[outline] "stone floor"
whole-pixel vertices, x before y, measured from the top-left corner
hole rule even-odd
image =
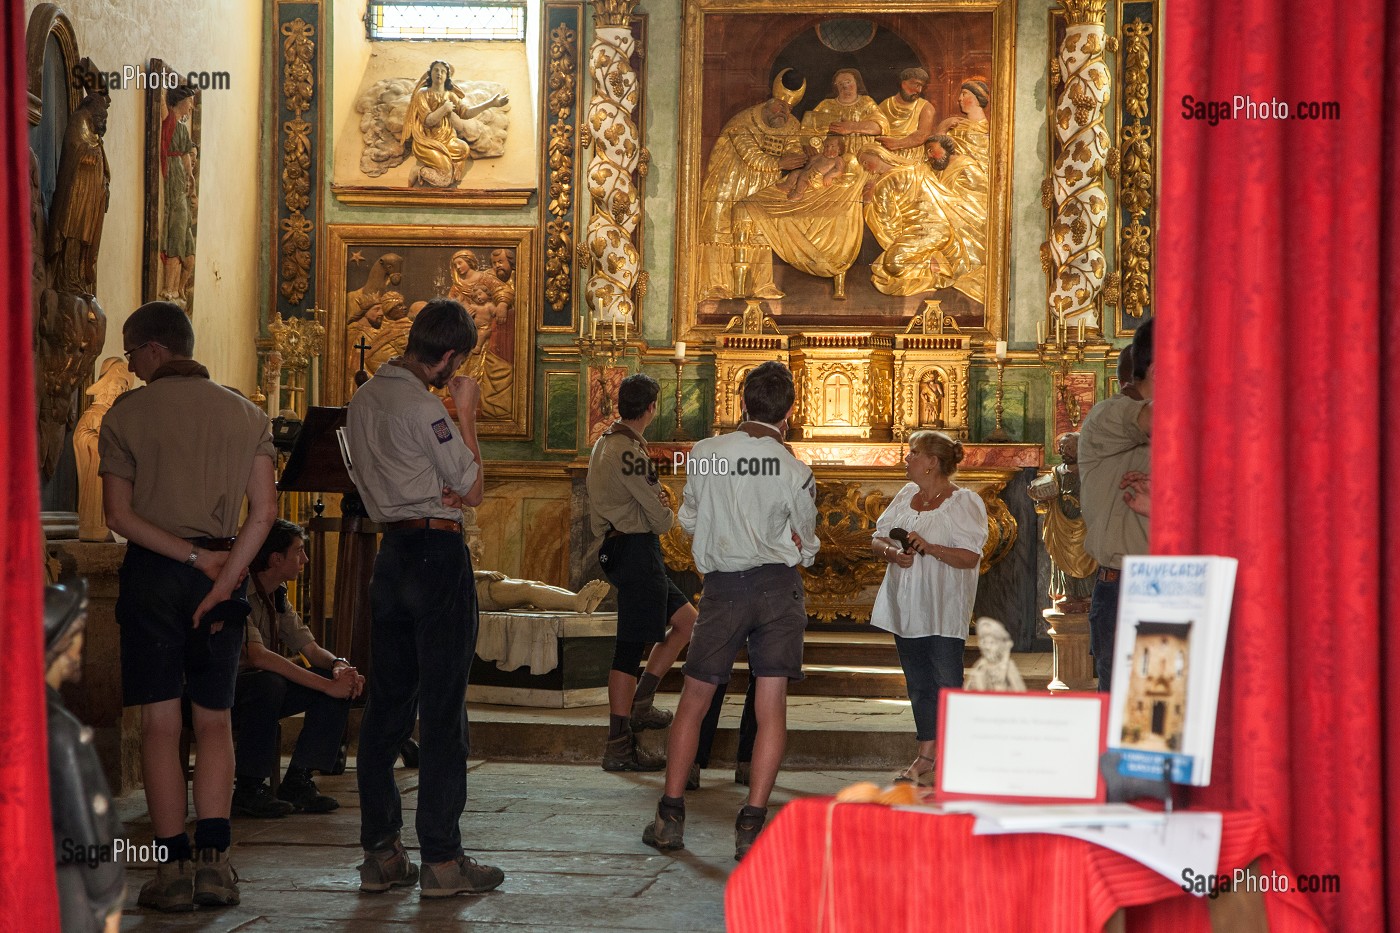
[[[151,867],[132,867],[122,931],[355,931],[465,928],[475,931],[723,931],[723,887],[734,865],[732,824],[747,790],[732,783],[732,769],[704,771],[701,790],[688,794],[687,849],[667,856],[640,843],[640,830],[655,805],[661,784],[660,774],[609,774],[597,766],[471,761],[468,776],[469,801],[461,825],[468,852],[505,870],[505,883],[491,894],[421,902],[414,888],[367,896],[358,893],[358,805],[353,767],[343,776],[317,779],[322,790],[341,800],[341,809],[329,815],[296,814],[279,820],[234,820],[234,862],[241,877],[241,905],[168,916],[136,907],[136,891],[154,874]],[[890,771],[791,771],[780,774],[769,813],[795,797],[829,794],[856,780],[888,780]],[[143,843],[152,837],[140,792],[118,802],[131,839]],[[411,829],[416,793],[416,771],[398,771],[405,804],[406,842],[416,862],[416,836]]]

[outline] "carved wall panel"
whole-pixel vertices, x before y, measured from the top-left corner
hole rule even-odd
[[[544,265],[539,330],[543,332],[574,331],[577,326],[574,313],[576,228],[578,211],[576,179],[580,148],[579,117],[579,64],[582,52],[582,5],[577,2],[546,3],[542,11],[545,42],[543,74],[541,138],[546,148],[540,185],[541,227]]]
[[[275,119],[273,227],[271,231],[273,286],[268,316],[279,313],[286,317],[303,315],[315,305],[314,283],[318,239],[322,223],[318,176],[322,145],[320,130],[322,7],[318,0],[278,1],[271,35],[274,40],[274,69],[271,89]]]

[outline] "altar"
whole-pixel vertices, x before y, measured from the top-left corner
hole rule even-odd
[[[469,702],[505,705],[558,708],[605,705],[607,701],[607,682],[616,631],[616,612],[579,613],[519,610],[499,612],[482,612],[467,697]]]

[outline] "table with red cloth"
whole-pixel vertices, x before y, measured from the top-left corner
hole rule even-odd
[[[788,931],[835,933],[965,930],[981,933],[1076,933],[1101,930],[1117,911],[1126,908],[1127,929],[1179,933],[1210,930],[1209,898],[1187,894],[1179,884],[1121,854],[1079,839],[1051,834],[973,835],[974,816],[898,810],[874,804],[837,803],[830,798],[806,798],[786,804],[730,878],[726,891],[726,916],[729,933]],[[1294,879],[1272,842],[1264,820],[1256,812],[1224,812],[1218,875],[1258,862],[1258,872],[1267,877],[1277,872]],[[1304,895],[1291,892],[1263,896],[1271,932],[1325,930]]]

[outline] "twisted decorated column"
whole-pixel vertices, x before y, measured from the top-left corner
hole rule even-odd
[[[630,24],[636,0],[594,0],[594,35],[589,57],[592,86],[584,142],[593,152],[585,175],[592,208],[582,249],[590,273],[584,291],[593,323],[615,323],[637,328],[636,304],[645,286],[636,239],[640,215],[639,176],[645,172],[647,157],[640,143],[634,115],[638,102],[638,77],[631,64],[635,43]]]
[[[1052,327],[1077,328],[1081,320],[1086,328],[1102,330],[1098,300],[1104,285],[1106,266],[1103,244],[1109,204],[1103,178],[1110,159],[1111,141],[1103,120],[1111,89],[1111,72],[1104,60],[1107,42],[1105,32],[1105,0],[1063,0],[1067,24],[1065,35],[1052,66],[1052,80],[1060,86],[1052,121],[1057,147],[1051,174],[1043,188],[1043,204],[1052,211],[1050,238],[1042,249],[1042,258],[1050,275],[1049,306]]]

